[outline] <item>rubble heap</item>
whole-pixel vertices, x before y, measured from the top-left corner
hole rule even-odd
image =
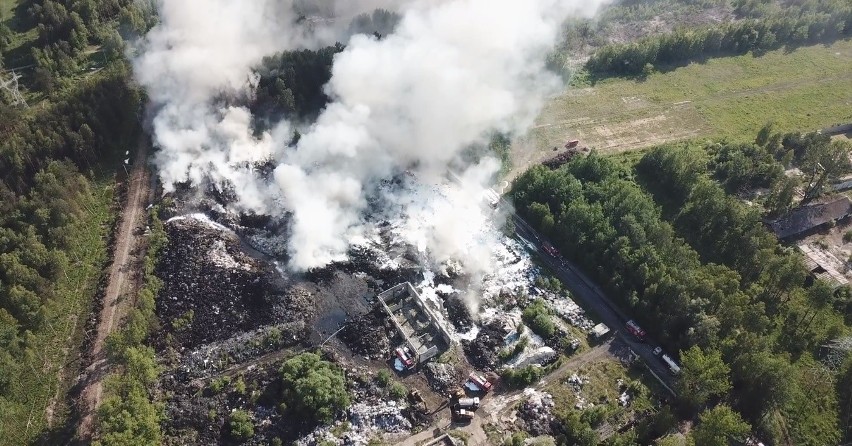
[[[524,393],[530,396],[518,409],[518,421],[522,429],[534,436],[548,435],[552,434],[551,424],[554,420],[553,410],[554,406],[553,398],[549,393],[536,391],[529,389]]]
[[[338,336],[352,352],[373,359],[382,359],[388,356],[392,350],[391,345],[391,340],[396,333],[392,323],[384,312],[377,308],[366,314],[354,317],[352,321],[345,326]]]
[[[496,371],[498,367],[499,361],[498,353],[505,346],[505,338],[510,333],[504,320],[496,318],[485,325],[484,325],[475,338],[471,341],[463,340],[462,344],[464,351],[472,365],[479,370],[486,371]]]
[[[245,332],[277,320],[291,320],[293,314],[304,315],[310,307],[310,300],[297,292],[285,297],[275,283],[276,271],[241,251],[239,237],[222,227],[194,218],[182,218],[169,220],[165,226],[169,242],[161,254],[156,273],[163,282],[157,301],[157,315],[161,323],[173,325],[172,334],[179,347],[190,348],[229,337],[236,332]],[[179,320],[183,321],[180,326],[174,324]]]
[[[474,327],[474,321],[469,308],[456,291],[446,296],[439,292],[437,294],[443,298],[443,305],[447,312],[450,321],[458,332],[466,332],[470,330]]]
[[[434,362],[426,363],[423,371],[431,388],[441,394],[447,394],[450,389],[457,386],[462,380],[462,374],[457,371],[452,365]]]
[[[374,435],[381,433],[396,434],[402,437],[409,435],[413,425],[404,415],[405,406],[393,401],[380,401],[375,403],[358,403],[349,408],[346,421],[340,421],[333,426],[320,427],[298,440],[294,444],[304,446],[322,444],[347,445],[356,445],[360,446],[369,444]],[[345,423],[349,423],[348,429],[341,428]]]

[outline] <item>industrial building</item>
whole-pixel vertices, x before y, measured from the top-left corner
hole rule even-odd
[[[421,297],[410,283],[403,282],[379,294],[378,300],[390,317],[413,357],[415,365],[419,365],[440,354],[448,349],[452,342],[452,338],[433,309],[429,308],[429,304]]]

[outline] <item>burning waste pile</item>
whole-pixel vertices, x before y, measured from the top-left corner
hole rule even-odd
[[[164,284],[157,300],[157,315],[162,324],[156,347],[170,369],[163,374],[170,398],[165,434],[192,443],[217,443],[224,431],[222,416],[208,417],[220,425],[205,424],[205,401],[192,402],[196,383],[220,375],[257,366],[257,383],[274,387],[274,369],[262,362],[282,347],[319,346],[339,330],[346,352],[369,358],[386,357],[400,342],[387,318],[372,313],[370,297],[400,282],[412,282],[452,342],[462,342],[472,365],[486,372],[499,368],[496,356],[519,323],[520,311],[500,299],[531,290],[536,271],[522,246],[501,233],[503,217],[488,186],[494,183],[501,164],[486,148],[493,134],[521,134],[531,125],[545,97],[560,88],[560,80],[545,68],[546,57],[558,37],[561,20],[570,15],[593,13],[600,2],[548,0],[341,1],[323,2],[276,0],[236,3],[223,0],[165,0],[158,3],[160,21],[135,48],[134,73],[150,99],[150,130],[157,150],[153,160],[165,193],[179,202],[165,225],[169,238],[156,270]],[[277,435],[291,441],[298,435],[265,401],[249,398],[238,390],[204,396],[206,403],[240,407],[267,421],[251,441],[259,445]],[[408,430],[392,404],[359,401],[347,415],[354,432]],[[264,80],[261,66],[296,50],[314,50],[314,57],[327,54],[326,73],[304,72],[293,58],[293,77]],[[355,34],[343,19],[377,6],[392,8],[399,21],[381,35]],[[255,114],[261,85],[275,84],[279,113]],[[323,101],[311,116],[294,112],[307,107],[307,96]],[[460,371],[432,370],[438,387]],[[296,85],[294,79],[313,79],[328,75],[323,86]],[[541,353],[544,341],[528,334],[530,350]],[[364,444],[365,434],[353,435],[352,444]],[[342,44],[323,54],[338,39]]]

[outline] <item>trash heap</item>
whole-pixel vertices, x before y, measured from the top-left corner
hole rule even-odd
[[[528,396],[527,400],[518,407],[518,419],[519,427],[533,436],[549,435],[552,434],[551,424],[554,420],[554,416],[553,412],[555,405],[552,397],[549,393],[536,391],[533,389],[528,389],[523,393]]]
[[[456,387],[462,378],[462,374],[451,365],[432,361],[426,364],[423,370],[429,384],[432,389],[441,394],[446,395],[450,389]]]
[[[582,377],[574,373],[566,380],[566,384],[568,384],[572,389],[578,401],[575,404],[575,408],[579,410],[585,409],[587,407],[592,407],[594,404],[587,403],[586,399],[582,395],[582,389],[585,383],[589,381],[589,377]]]
[[[403,438],[409,435],[413,424],[403,415],[406,405],[393,401],[379,401],[374,403],[357,403],[349,408],[346,420],[340,421],[331,426],[325,426],[319,428],[295,442],[298,446],[311,446],[319,444],[325,444],[362,446],[369,444],[374,437],[380,434],[395,434]]]

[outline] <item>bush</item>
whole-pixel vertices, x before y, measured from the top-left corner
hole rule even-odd
[[[844,243],[848,243],[852,242],[852,230],[851,230],[844,232],[843,239]]]
[[[322,359],[319,355],[312,353],[303,353],[284,362],[281,368],[280,373],[282,380],[283,396],[282,409],[291,411],[298,414],[302,417],[317,422],[326,422],[331,421],[335,413],[346,408],[350,403],[342,371],[333,364]]]
[[[519,431],[514,433],[510,438],[505,441],[504,446],[524,446],[527,438],[527,433],[523,431]]]
[[[550,338],[556,333],[556,328],[551,318],[550,311],[543,301],[539,299],[524,309],[522,316],[524,322],[532,331],[546,339]]]
[[[242,376],[241,376],[237,378],[238,379],[234,382],[233,389],[237,394],[244,395],[246,392],[246,384]]]
[[[540,380],[544,373],[544,368],[537,366],[532,365],[517,369],[507,369],[501,373],[504,381],[511,388],[517,389],[526,387]]]
[[[398,382],[395,382],[390,385],[389,394],[392,398],[397,400],[405,397],[407,393],[406,387],[402,384]]]
[[[230,382],[230,377],[226,376],[213,380],[210,384],[210,390],[213,394],[217,394],[221,392]]]
[[[383,369],[378,372],[376,376],[376,380],[379,385],[386,388],[391,381],[392,377],[389,371]]]
[[[230,415],[229,428],[231,437],[237,440],[246,440],[254,436],[254,426],[249,413],[242,410],[236,410]]]

